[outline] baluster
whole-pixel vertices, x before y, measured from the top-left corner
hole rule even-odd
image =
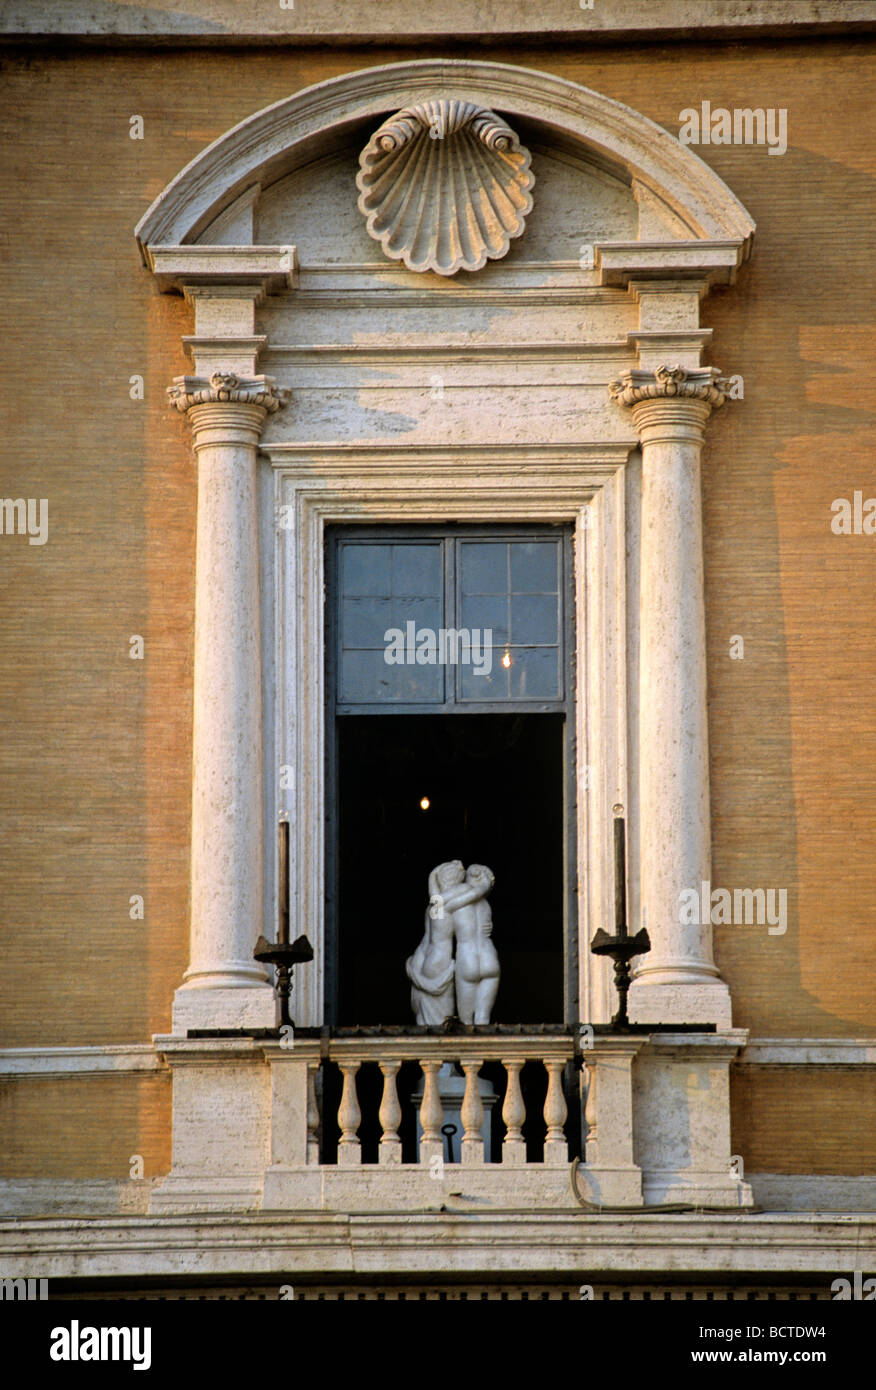
[[[443,1117],[442,1103],[438,1088],[437,1074],[442,1062],[430,1060],[421,1060],[420,1065],[424,1075],[424,1092],[420,1107],[419,1117],[422,1130],[419,1146],[419,1160],[421,1164],[427,1164],[436,1156],[443,1159],[444,1143],[440,1130]]]
[[[544,1117],[547,1127],[545,1142],[545,1164],[555,1166],[568,1163],[568,1148],[563,1128],[567,1115],[567,1108],[562,1085],[562,1073],[564,1065],[563,1061],[546,1061],[545,1066],[548,1073],[548,1087],[544,1110]]]
[[[589,1164],[595,1164],[598,1160],[597,1103],[597,1065],[595,1060],[586,1062],[587,1074],[587,1086],[585,1106],[585,1123],[586,1127],[585,1144],[585,1161]]]
[[[400,1066],[400,1061],[393,1060],[378,1063],[384,1079],[382,1096],[379,1111],[379,1119],[382,1130],[379,1149],[379,1164],[399,1164],[401,1160],[401,1142],[397,1133],[402,1114],[398,1096],[396,1079]]]
[[[338,1121],[341,1132],[338,1149],[338,1165],[344,1167],[358,1166],[361,1162],[361,1146],[357,1134],[361,1119],[361,1111],[359,1106],[355,1079],[360,1065],[359,1061],[339,1062],[343,1078],[343,1090],[338,1113]]]
[[[502,1062],[507,1074],[506,1093],[502,1111],[502,1118],[507,1128],[507,1132],[503,1142],[503,1162],[512,1163],[526,1163],[526,1145],[522,1130],[522,1126],[525,1119],[525,1109],[520,1082],[520,1075],[524,1059],[510,1058]]]
[[[478,1075],[483,1061],[463,1061],[462,1065],[466,1082],[465,1091],[461,1109],[461,1115],[464,1131],[461,1148],[461,1158],[463,1166],[482,1166],[484,1162],[484,1146],[482,1132],[484,1110],[479,1088]]]
[[[320,1160],[319,1145],[319,1110],[316,1089],[316,1079],[319,1063],[307,1063],[307,1097],[306,1120],[307,1133],[306,1146],[306,1164],[318,1165]]]

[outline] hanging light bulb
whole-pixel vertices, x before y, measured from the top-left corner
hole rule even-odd
[[[502,664],[504,668],[509,669],[512,663],[510,653],[507,647],[502,658]]]
[[[429,809],[431,804],[429,798],[424,796],[419,803],[421,810],[425,811]]]

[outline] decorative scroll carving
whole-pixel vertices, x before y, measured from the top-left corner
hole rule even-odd
[[[208,379],[191,376],[182,376],[174,379],[173,385],[167,388],[170,405],[184,413],[195,405],[225,402],[232,402],[262,406],[269,413],[274,413],[288,402],[291,392],[286,388],[278,388],[273,377],[263,376],[243,378],[234,373],[215,372]]]
[[[528,150],[521,146],[515,133],[493,111],[462,100],[436,99],[402,109],[376,130],[360,156],[358,207],[366,218],[368,234],[380,242],[387,258],[401,260],[413,271],[432,270],[449,277],[461,269],[475,271],[506,254],[512,239],[521,235],[532,206],[531,190],[535,182]]]
[[[633,369],[620,379],[609,383],[609,393],[612,399],[625,406],[633,406],[644,400],[661,398],[684,397],[704,401],[714,407],[722,405],[725,399],[726,383],[717,368],[706,368],[690,370],[680,367],[660,366],[653,372]]]

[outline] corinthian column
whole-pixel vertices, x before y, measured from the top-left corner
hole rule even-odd
[[[263,837],[261,707],[261,653],[256,495],[256,451],[265,418],[284,404],[289,392],[277,390],[273,378],[216,372],[208,379],[188,376],[177,378],[168,392],[172,406],[188,415],[198,466],[197,560],[196,565],[190,964],[174,1000],[172,1029],[274,1026],[274,995],[264,970],[253,959],[253,950],[263,925]]]
[[[612,398],[631,409],[642,448],[642,478],[639,702],[641,918],[649,933],[652,951],[639,959],[629,997],[630,1017],[636,1021],[730,1025],[730,995],[714,964],[711,922],[682,922],[682,892],[710,880],[710,810],[700,464],[705,425],[711,409],[724,403],[716,370],[658,367],[655,372],[634,370],[609,387]]]

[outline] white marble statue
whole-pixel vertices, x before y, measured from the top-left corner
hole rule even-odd
[[[491,939],[492,915],[486,896],[494,885],[494,876],[488,867],[480,865],[471,865],[466,872],[464,882],[454,886],[444,893],[444,909],[451,914],[456,945],[455,981],[458,1016],[463,1023],[488,1024],[499,986],[500,968],[498,955]]]
[[[464,881],[464,867],[459,860],[440,865],[431,872],[429,878],[430,903],[425,912],[424,936],[413,955],[406,961],[406,970],[411,983],[411,1005],[418,1024],[437,1026],[454,1015],[455,1010],[453,932],[452,920],[441,907],[443,891]]]
[[[454,1014],[454,1006],[462,1023],[488,1023],[499,985],[500,967],[498,956],[491,939],[492,915],[486,897],[494,883],[494,874],[485,866],[472,864],[466,872],[460,860],[439,865],[429,876],[430,903],[426,913],[424,938],[405,967],[412,984],[411,1000],[417,1023],[439,1025]]]

